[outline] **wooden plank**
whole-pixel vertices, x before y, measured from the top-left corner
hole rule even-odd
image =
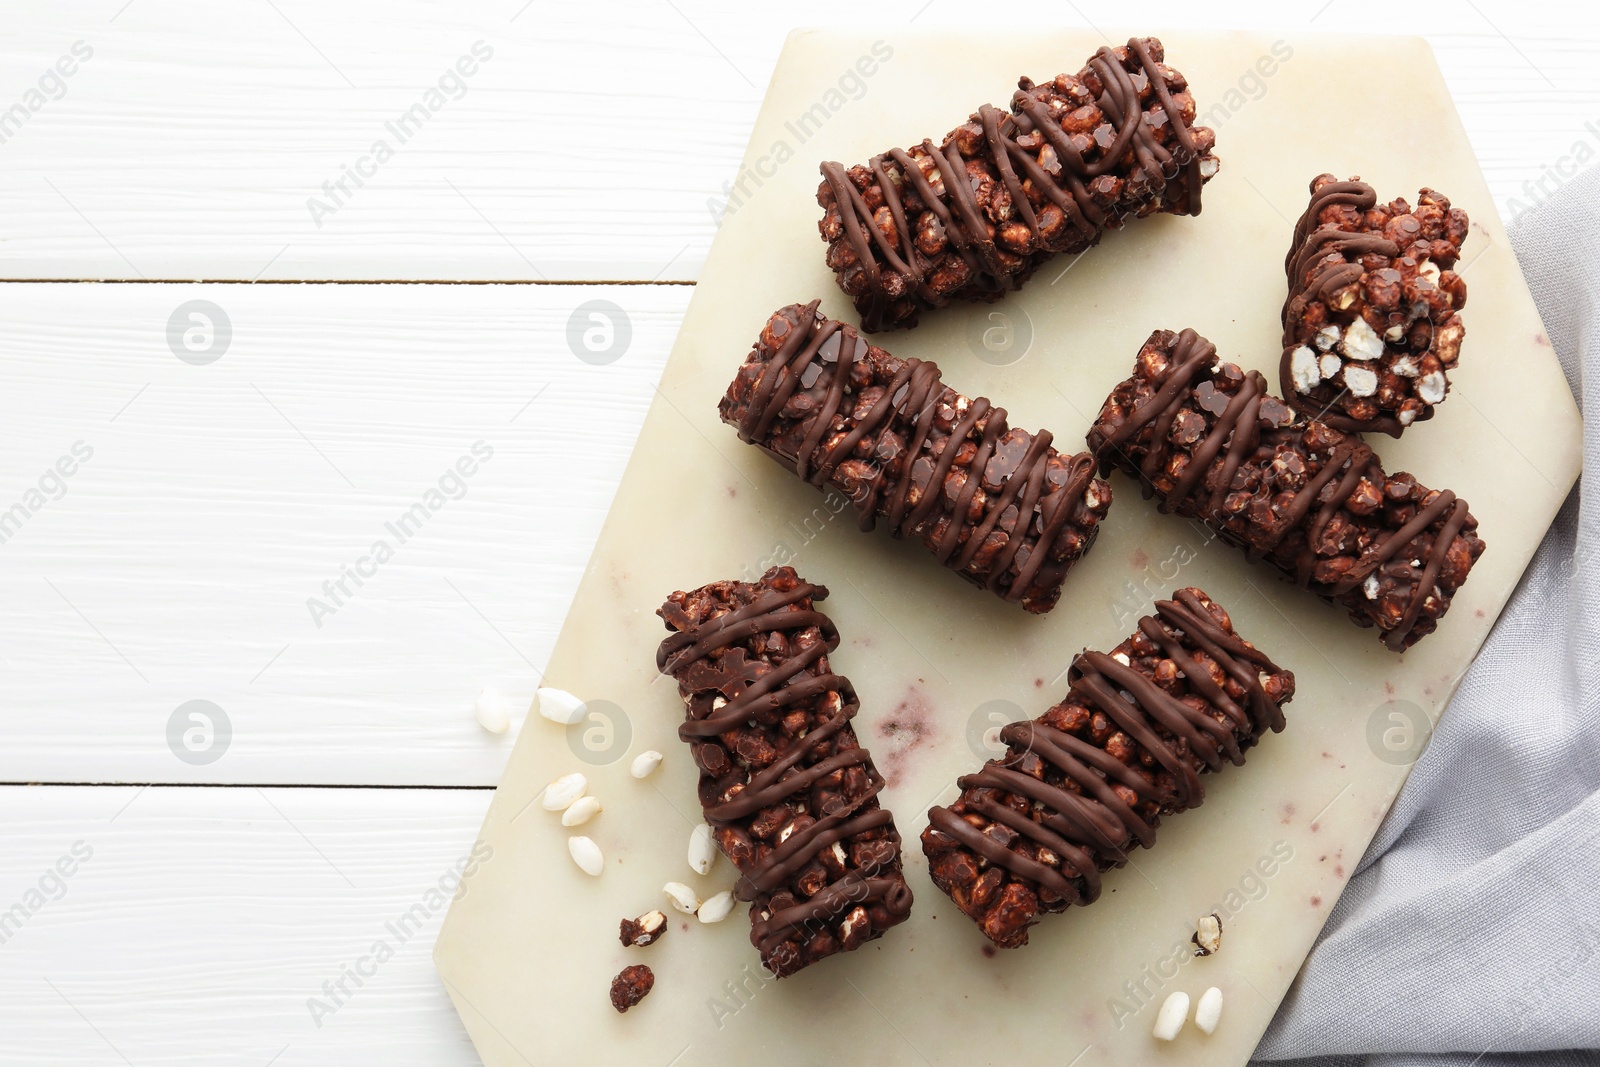
[[[14,610],[0,629],[0,699],[7,743],[0,747],[0,781],[494,784],[510,746],[474,723],[473,699],[485,684],[529,697],[591,550],[692,288],[673,286],[228,286],[17,284],[0,286],[0,362],[7,370],[0,412],[0,589]],[[224,355],[205,366],[183,362],[169,345],[168,319],[196,298],[222,307],[233,332]],[[198,766],[178,759],[168,741],[169,720],[192,699],[219,704],[232,726],[222,758]],[[614,363],[591,366],[569,348],[568,323],[581,304],[610,300],[632,335]]]
[[[763,88],[791,25],[858,21],[860,5],[844,0],[752,5],[720,0],[614,0],[605,5],[514,0],[452,4],[322,5],[296,0],[224,10],[198,0],[109,0],[93,9],[8,3],[0,110],[22,107],[0,131],[0,278],[298,279],[694,279],[716,228],[712,207],[735,179]],[[1341,0],[1295,10],[1253,1],[1197,6],[1166,0],[1141,13],[1145,26],[1302,24],[1341,32],[1425,33],[1434,45],[1503,215],[1528,182],[1554,182],[1577,144],[1600,150],[1593,101],[1600,92],[1600,67],[1591,62],[1600,29],[1597,17],[1494,0],[1445,15],[1437,5]],[[887,40],[968,18],[968,10],[947,0],[904,0],[875,11]],[[941,133],[897,125],[893,100],[874,97],[871,80],[842,106],[880,111],[884,142]],[[398,118],[418,104],[428,116],[402,131]],[[792,166],[815,165],[801,145]],[[63,56],[73,76],[52,73]],[[839,57],[841,76],[857,57]]]
[[[0,985],[0,1064],[274,1064],[279,1067],[313,1063],[470,1064],[478,1062],[431,963],[431,946],[448,897],[473,856],[474,833],[491,796],[487,791],[10,787],[0,790]],[[495,860],[480,847],[474,872]]]

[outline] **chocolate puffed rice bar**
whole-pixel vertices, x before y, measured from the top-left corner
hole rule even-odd
[[[901,868],[901,841],[891,815],[877,800],[885,782],[851,728],[859,703],[849,679],[831,673],[828,657],[840,642],[834,623],[814,606],[828,595],[826,588],[803,582],[790,567],[773,567],[757,582],[717,581],[690,592],[674,592],[657,612],[673,633],[658,647],[657,668],[677,681],[687,714],[678,732],[700,770],[699,797],[716,844],[741,873],[733,896],[750,904],[751,938],[768,970],[780,979],[836,952],[854,950],[907,918],[913,899]]]
[[[1430,490],[1408,473],[1387,474],[1373,452],[1360,438],[1294,412],[1285,402],[1269,394],[1264,376],[1218,360],[1215,347],[1189,329],[1178,333],[1157,330],[1137,355],[1133,375],[1113,388],[1087,438],[1104,471],[1116,466],[1141,482],[1146,496],[1159,495],[1162,510],[1201,520],[1219,535],[1329,602],[1344,608],[1357,626],[1376,627],[1386,647],[1400,652],[1433,631],[1485,547],[1467,504],[1450,491]]]
[[[1064,455],[1051,446],[1052,434],[1008,427],[1005,411],[983,398],[971,399],[942,384],[936,363],[895,357],[863,340],[855,328],[819,314],[816,301],[775,311],[718,406],[722,420],[812,485],[837,489],[854,503],[863,532],[885,519],[893,537],[916,536],[946,568],[1036,615],[1054,608],[1069,568],[1090,547],[1112,500],[1109,485],[1096,476],[1090,454]]]
[[[1435,190],[1422,188],[1415,209],[1402,198],[1380,206],[1372,187],[1356,178],[1344,182],[1324,173],[1311,182],[1311,201],[1297,225],[1285,265],[1289,294],[1282,314],[1284,330],[1279,385],[1292,408],[1339,430],[1400,435],[1413,423],[1430,419],[1449,391],[1448,372],[1456,366],[1465,332],[1460,313],[1468,298],[1465,282],[1454,270],[1469,228],[1468,215]]]
[[[933,807],[921,839],[931,878],[996,946],[1023,946],[1039,916],[1098,899],[1103,871],[1124,865],[1133,846],[1152,847],[1161,818],[1200,806],[1205,794],[1199,775],[1244,762],[1243,754],[1268,730],[1279,731],[1285,726],[1280,707],[1294,696],[1294,677],[1237,635],[1227,612],[1197,588],[1186,588],[1155,604],[1155,614],[1140,618],[1136,632],[1108,654],[1086,651],[1073,660],[1067,696],[1038,719],[1008,724],[999,732],[1007,753],[957,781],[962,793],[949,807]]]
[[[1213,130],[1195,126],[1196,106],[1183,74],[1165,64],[1159,39],[1131,38],[1125,47],[1102,47],[1077,75],[1063,74],[1040,85],[1022,77],[1007,112],[986,104],[936,146],[930,139],[907,150],[892,149],[848,170],[837,162],[823,162],[817,198],[825,213],[819,228],[840,287],[852,298],[867,332],[915,324],[921,309],[942,307],[956,299],[992,301],[1021,286],[1045,260],[1058,253],[1078,253],[1098,243],[1105,231],[1149,214],[1199,215],[1202,185],[1218,171]]]

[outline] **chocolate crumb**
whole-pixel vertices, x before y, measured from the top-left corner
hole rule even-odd
[[[658,910],[649,912],[636,919],[621,919],[619,931],[619,939],[624,947],[646,947],[656,942],[664,935],[667,925],[664,913]]]
[[[1197,957],[1209,956],[1219,951],[1223,926],[1221,916],[1214,912],[1199,918],[1196,922],[1196,930],[1191,939],[1195,946],[1195,953]]]
[[[623,969],[612,981],[610,993],[610,999],[613,1006],[619,1013],[624,1013],[637,1004],[653,989],[654,975],[650,968],[644,965],[633,965]]]

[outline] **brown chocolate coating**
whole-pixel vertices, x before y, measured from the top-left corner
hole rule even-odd
[[[1199,215],[1202,184],[1217,171],[1213,131],[1195,126],[1195,104],[1182,73],[1164,65],[1162,44],[1156,38],[1133,38],[1123,48],[1102,47],[1076,76],[1063,74],[1041,85],[1021,78],[1008,113],[986,104],[936,146],[929,139],[907,151],[892,149],[848,170],[837,162],[822,163],[818,202],[825,210],[820,229],[841,288],[853,298],[867,332],[916,323],[920,309],[943,307],[953,299],[995,300],[1024,281],[1053,254],[1084,251],[1127,218],[1157,213]]]
[[[1036,614],[1052,609],[1071,565],[1090,547],[1111,501],[1109,484],[1095,476],[1090,454],[1066,456],[1051,447],[1052,434],[1008,427],[1005,410],[982,398],[971,400],[942,384],[934,363],[895,357],[863,340],[853,326],[821,316],[815,303],[785,307],[773,315],[718,407],[723,421],[809,483],[836,488],[853,500],[864,532],[886,519],[892,537],[917,536],[942,564],[964,578]]]
[[[933,807],[922,841],[932,879],[1000,948],[1024,945],[1038,916],[1095,901],[1101,892],[1101,872],[1125,864],[1132,845],[1153,846],[1160,818],[1199,806],[1205,796],[1200,775],[1245,762],[1243,753],[1268,730],[1283,730],[1281,706],[1292,698],[1295,679],[1235,633],[1227,613],[1199,589],[1187,588],[1156,604],[1156,615],[1140,618],[1136,633],[1110,653],[1084,652],[1073,661],[1067,697],[1038,719],[1008,724],[999,734],[1009,751],[958,782],[962,795],[949,807]]]
[[[1251,560],[1264,560],[1297,584],[1342,607],[1358,625],[1377,628],[1385,646],[1400,652],[1434,630],[1484,547],[1467,504],[1449,491],[1431,491],[1406,472],[1388,475],[1370,447],[1359,438],[1297,414],[1269,392],[1263,375],[1218,360],[1215,347],[1190,329],[1178,334],[1157,330],[1136,357],[1134,374],[1113,389],[1088,437],[1103,470],[1116,466],[1141,482],[1146,496],[1159,495],[1161,510],[1201,519],[1225,540],[1246,549]]]
[[[859,705],[850,681],[831,672],[827,656],[838,647],[839,634],[827,616],[814,608],[828,591],[800,580],[791,567],[772,567],[758,583],[723,581],[670,596],[658,612],[672,633],[657,650],[658,669],[676,679],[687,710],[680,732],[701,771],[699,792],[705,817],[720,848],[741,872],[734,897],[751,903],[752,940],[768,969],[781,978],[835,952],[855,949],[908,917],[913,898],[901,871],[900,840],[891,815],[877,800],[884,782],[850,725]]]

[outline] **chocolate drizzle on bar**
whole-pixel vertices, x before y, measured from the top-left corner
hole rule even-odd
[[[864,532],[884,518],[893,537],[919,536],[943,566],[1034,613],[1050,610],[1071,563],[1089,547],[1111,499],[1108,485],[1095,477],[1091,455],[1063,456],[1053,448],[1049,431],[1030,433],[1008,426],[1005,410],[980,397],[971,401],[943,385],[937,365],[912,358],[900,360],[870,345],[850,325],[820,316],[817,301],[777,311],[719,407],[723,420],[736,426],[743,441],[757,444],[813,485],[834,487],[850,496]]]
[[[1157,330],[1141,351],[1134,376],[1114,389],[1088,439],[1104,470],[1117,465],[1140,479],[1146,497],[1160,493],[1160,510],[1201,519],[1225,538],[1245,548],[1252,561],[1266,559],[1296,583],[1348,608],[1357,624],[1379,627],[1386,647],[1401,651],[1432,630],[1483,547],[1467,504],[1449,491],[1429,491],[1406,474],[1387,476],[1372,449],[1358,438],[1296,415],[1269,393],[1263,375],[1218,362],[1215,347],[1190,329],[1177,334]]]
[[[1021,946],[1038,914],[1094,902],[1101,892],[1101,871],[1125,864],[1132,845],[1153,846],[1160,817],[1199,806],[1204,796],[1200,774],[1244,763],[1244,752],[1265,732],[1284,728],[1281,706],[1293,695],[1294,679],[1234,632],[1226,614],[1198,589],[1181,589],[1139,621],[1137,633],[1112,653],[1084,652],[1073,661],[1067,697],[1038,720],[1010,723],[999,732],[1008,753],[957,781],[962,793],[953,806],[932,808],[922,841],[934,882],[1000,947]]]
[[[772,568],[759,583],[721,582],[669,598],[658,613],[675,632],[661,643],[657,668],[677,680],[688,709],[679,737],[691,745],[702,774],[700,791],[704,814],[716,840],[742,873],[733,895],[753,904],[751,941],[780,978],[834,951],[853,949],[907,917],[913,898],[901,872],[899,842],[891,813],[878,805],[884,782],[850,726],[859,704],[849,680],[830,671],[827,658],[838,646],[839,634],[827,616],[813,607],[828,591],[800,580],[790,568]]]
[[[1287,322],[1299,317],[1310,302],[1329,299],[1336,291],[1360,279],[1364,271],[1358,259],[1361,255],[1375,253],[1391,258],[1399,254],[1399,246],[1380,234],[1352,232],[1330,227],[1318,228],[1317,220],[1323,209],[1334,204],[1346,204],[1363,213],[1376,205],[1376,193],[1370,185],[1357,180],[1327,183],[1316,190],[1295,228],[1293,245],[1286,257],[1286,273],[1291,283],[1291,297],[1284,310],[1285,345],[1294,338]],[[1328,260],[1315,271],[1309,269],[1317,260],[1333,252],[1342,258]]]
[[[1211,130],[1192,128],[1194,105],[1181,74],[1163,66],[1159,40],[1134,38],[1122,49],[1100,48],[1076,78],[1064,75],[1040,87],[1024,77],[1012,98],[1011,114],[986,104],[939,145],[928,139],[910,153],[897,148],[873,157],[864,169],[823,162],[819,202],[831,211],[823,224],[824,238],[836,247],[842,236],[850,255],[831,247],[829,259],[846,291],[854,296],[866,331],[914,323],[918,306],[943,307],[954,297],[989,299],[1021,285],[1042,260],[1057,252],[1086,249],[1125,216],[1161,211],[1199,215],[1202,183],[1216,170]],[[1018,224],[1026,230],[999,233],[1002,227]]]

